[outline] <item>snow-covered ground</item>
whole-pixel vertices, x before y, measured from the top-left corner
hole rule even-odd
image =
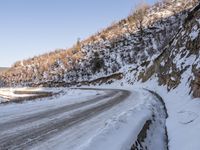
[[[52,93],[52,95],[56,95],[60,93],[60,94],[62,93],[66,94],[67,92],[67,97],[72,99],[79,98],[83,96],[83,97],[91,94],[92,95],[98,94],[98,92],[97,91],[93,91],[89,92],[88,91],[82,92],[82,90],[73,90],[66,88],[31,88],[26,87],[22,88],[0,88],[0,103],[7,102],[12,102],[14,100],[19,98],[19,102],[20,100],[20,98],[25,98],[34,97],[34,96],[36,97],[41,94],[45,94],[46,92],[47,96],[45,97],[49,97],[48,96],[48,93]],[[17,92],[21,92],[24,94],[19,93]],[[24,92],[26,93],[23,93]],[[44,98],[43,99],[44,101]]]
[[[26,99],[27,97],[27,99],[31,97],[33,98],[45,94],[47,95],[43,97],[48,97],[48,93],[49,94],[55,94],[61,92],[62,90],[58,88],[29,88],[23,87],[25,88],[0,88],[0,103],[7,102],[12,102],[13,100],[20,99],[18,100],[22,99]],[[49,95],[50,96],[52,95]]]
[[[153,120],[152,116],[157,117],[155,122],[152,123],[152,128],[149,132],[151,133],[151,137],[147,136],[146,143],[148,143],[149,147],[159,149],[165,149],[164,136],[165,119],[162,115],[160,116],[159,112],[162,108],[156,100],[156,98],[146,91],[139,89],[130,89],[129,87],[130,96],[118,104],[100,113],[89,119],[83,121],[64,130],[60,133],[53,136],[43,141],[29,147],[31,149],[54,149],[87,150],[99,149],[112,150],[123,150],[130,149],[132,145],[136,142],[138,134],[139,134],[147,120]],[[76,114],[81,113],[88,109],[106,104],[113,99],[117,98],[123,94],[123,91],[109,90],[101,89],[103,90],[93,89],[88,90],[84,89],[64,89],[51,89],[51,91],[65,91],[64,93],[53,98],[44,98],[41,100],[29,101],[18,104],[13,103],[4,105],[0,105],[0,125],[1,129],[0,138],[0,142],[2,141],[1,137],[6,137],[9,139],[9,134],[16,134],[22,132],[25,128],[26,130],[39,127],[39,126],[49,122],[63,120]],[[19,127],[10,128],[13,126],[10,122],[20,119],[22,120],[28,116],[32,116],[35,114],[39,113],[43,114],[43,112],[51,110],[56,110],[64,106],[88,101],[90,99],[108,94],[109,93],[114,93],[109,97],[105,97],[100,101],[77,108],[55,116],[56,117],[44,118],[41,120],[34,120],[33,116],[31,122],[23,125],[22,126],[18,120]],[[151,140],[152,137],[157,140]],[[42,90],[48,91],[48,89],[44,89]],[[8,126],[4,125],[8,122]],[[43,91],[40,89],[33,89],[38,90]],[[111,85],[109,88],[113,88]],[[26,120],[24,120],[25,124]]]
[[[62,92],[60,95],[53,97],[49,98],[45,98],[39,99],[32,101],[27,101],[22,103],[16,104],[17,103],[12,103],[4,105],[5,104],[0,105],[0,123],[4,123],[3,122],[8,120],[9,119],[15,119],[12,117],[19,118],[30,114],[34,114],[36,112],[44,111],[50,109],[55,109],[60,107],[66,104],[70,105],[79,102],[83,102],[89,99],[89,98],[93,98],[100,94],[104,94],[104,92],[102,91],[98,91],[92,90],[88,91],[84,91],[77,89],[78,90],[73,90],[62,88],[48,88],[38,89],[40,88],[35,89],[23,88],[23,90],[32,90],[36,91],[40,90],[45,91],[51,92],[49,91],[56,92],[63,91],[63,95]],[[12,92],[11,95],[7,95],[9,96],[13,96]],[[5,99],[1,98],[3,102]],[[4,94],[8,94],[6,91]],[[12,89],[12,91],[15,90],[15,89]],[[20,89],[18,88],[16,89],[18,90]]]
[[[158,93],[162,96],[165,102],[169,116],[167,120],[166,119],[166,124],[168,132],[169,140],[169,149],[172,150],[199,150],[200,148],[200,141],[199,143],[200,135],[200,113],[199,109],[200,107],[200,103],[199,98],[193,99],[191,95],[188,93],[190,92],[188,86],[187,81],[182,81],[180,85],[175,89],[169,92],[166,89],[166,87],[158,86],[155,85],[156,80],[151,80],[148,84],[146,83],[141,86],[151,89],[152,89]]]
[[[112,86],[122,85],[126,89],[127,87],[138,88],[142,88],[149,89],[156,92],[158,94],[162,97],[165,103],[167,110],[169,116],[168,117],[166,121],[166,125],[168,133],[169,143],[168,142],[169,150],[199,150],[200,148],[200,141],[199,143],[200,135],[200,108],[200,99],[198,98],[193,98],[191,93],[190,92],[190,82],[191,78],[190,77],[192,74],[192,63],[195,58],[196,57],[191,56],[186,60],[188,61],[184,60],[185,64],[186,65],[190,65],[190,66],[184,73],[181,78],[180,84],[179,84],[177,88],[170,90],[172,91],[167,91],[167,87],[158,85],[158,81],[157,77],[153,76],[149,80],[144,83],[142,83],[139,81],[134,83],[133,85],[127,84],[127,79],[125,79],[121,81],[115,82]],[[134,78],[132,74],[127,74],[126,77],[129,78]],[[179,64],[180,62],[180,58],[177,58],[177,63],[179,59]],[[179,55],[176,56],[179,57]],[[127,68],[124,69],[127,70]],[[123,84],[120,83],[122,82]]]
[[[165,135],[164,130],[165,132],[165,117],[164,112],[161,105],[157,102],[156,98],[152,96],[149,92],[144,91],[140,89],[135,91],[134,94],[137,94],[137,96],[132,95],[124,106],[118,106],[120,107],[117,115],[113,115],[112,119],[108,121],[104,127],[87,143],[83,149],[86,150],[95,150],[93,149],[99,150],[103,149],[108,150],[130,150],[130,147],[138,140],[138,136],[141,130],[142,131],[145,124],[148,120],[157,120],[151,124],[148,130],[147,135],[145,140],[144,138],[144,143],[141,143],[143,147],[137,147],[145,150],[145,145],[148,149],[157,150],[166,150]],[[137,104],[133,104],[135,100],[137,100]]]
[[[200,135],[200,113],[199,109],[200,107],[200,103],[199,98],[193,99],[191,95],[189,94],[190,92],[189,84],[186,77],[185,76],[189,76],[190,75],[188,71],[187,71],[180,84],[177,88],[173,90],[168,92],[166,87],[156,85],[157,80],[153,79],[144,84],[139,84],[134,86],[144,87],[155,91],[164,99],[167,109],[169,116],[167,120],[166,119],[166,124],[168,132],[169,140],[169,149],[172,150],[199,150],[200,148],[200,141],[199,143]]]
[[[199,110],[200,106],[200,102],[199,98],[193,98],[190,92],[189,82],[188,80],[191,74],[191,68],[192,70],[191,66],[183,75],[181,81],[181,82],[177,88],[167,92],[167,88],[164,86],[159,86],[158,83],[157,78],[154,76],[148,81],[144,83],[139,82],[141,81],[136,82],[132,85],[128,84],[126,79],[119,81],[115,81],[113,84],[109,85],[106,84],[100,86],[102,87],[113,87],[117,88],[118,87],[124,89],[144,89],[142,88],[148,89],[154,91],[162,97],[166,106],[168,114],[168,118],[166,120],[166,125],[168,136],[168,146],[169,150],[199,150],[200,148],[200,141],[199,143],[200,135],[200,112]],[[132,74],[131,73],[129,78],[134,78]],[[127,67],[126,68],[122,68],[122,70],[128,70]],[[189,62],[185,63],[188,64],[192,64]],[[154,148],[155,150],[158,148]]]
[[[143,126],[147,120],[152,119],[152,110],[155,105],[155,97],[142,89],[145,88],[155,91],[163,98],[166,105],[168,114],[169,116],[166,121],[169,143],[168,144],[170,150],[199,150],[200,145],[199,143],[200,135],[199,131],[200,127],[200,115],[199,108],[200,104],[199,99],[193,99],[189,93],[187,81],[182,81],[180,85],[175,90],[168,92],[166,87],[156,85],[157,79],[153,77],[150,81],[143,83],[138,82],[133,85],[129,85],[125,83],[121,84],[121,81],[108,85],[102,85],[97,88],[110,89],[116,88],[121,89],[125,89],[131,91],[131,94],[127,100],[98,115],[75,126],[73,126],[59,134],[43,142],[39,143],[31,149],[64,149],[91,150],[95,149],[122,150],[130,149],[131,145],[137,140],[137,137]],[[33,89],[36,91],[50,91],[55,92],[64,91],[63,93],[53,98],[43,98],[42,100],[28,101],[21,104],[17,104],[13,103],[0,106],[0,124],[4,123],[12,119],[21,118],[25,116],[51,109],[55,109],[67,104],[74,104],[86,101],[97,96],[106,94],[107,92],[103,90],[95,90],[67,89],[59,88],[51,89],[45,88],[47,89]],[[155,150],[165,149],[163,146],[163,138],[158,141],[152,141],[152,139],[158,139],[163,136],[164,121],[157,130],[150,130],[149,133],[155,132],[151,139],[147,138],[145,142],[148,143],[148,146]],[[103,101],[80,108],[66,113],[65,117],[92,107],[109,101],[109,97]],[[91,86],[88,88],[96,88],[98,87]],[[161,116],[161,122],[164,120]],[[159,134],[155,134],[156,131]],[[63,117],[63,115],[58,117]]]

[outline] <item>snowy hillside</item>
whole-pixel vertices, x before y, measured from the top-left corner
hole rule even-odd
[[[174,36],[170,42],[163,50],[160,55],[153,59],[145,66],[137,66],[137,70],[132,66],[129,67],[131,71],[127,71],[127,67],[121,70],[126,70],[125,77],[127,81],[133,81],[138,79],[142,82],[146,82],[153,77],[157,80],[158,85],[162,85],[166,86],[167,90],[169,91],[176,88],[180,84],[183,82],[187,82],[184,84],[187,84],[189,89],[191,88],[191,92],[192,92],[194,97],[199,97],[199,93],[198,89],[199,89],[198,83],[199,79],[199,65],[200,57],[199,59],[200,39],[200,35],[199,31],[200,21],[199,23],[200,15],[200,5],[195,6],[184,21],[183,25],[179,28],[178,33]]]
[[[122,20],[114,25],[91,37],[83,41],[78,41],[74,47],[68,50],[61,50],[46,54],[26,60],[15,63],[12,68],[1,76],[7,86],[20,85],[25,85],[34,86],[40,84],[45,86],[56,85],[64,85],[68,86],[81,83],[82,84],[87,84],[84,82],[92,81],[102,77],[109,76],[114,73],[118,73],[120,69],[125,66],[132,65],[137,66],[135,69],[139,66],[146,66],[163,51],[163,49],[172,39],[176,35],[186,16],[189,10],[196,4],[197,0],[184,0],[180,1],[168,0],[167,1],[158,3],[151,7],[142,7],[127,18]],[[143,9],[142,16],[139,16],[143,20],[139,20],[143,24],[138,27],[138,12]]]
[[[146,149],[151,150],[169,149],[170,150],[199,150],[200,128],[200,71],[200,3],[196,0],[166,0],[158,3],[151,7],[146,6],[139,9],[126,18],[83,41],[79,41],[70,50],[60,50],[39,56],[30,59],[17,62],[7,71],[0,74],[0,81],[1,86],[9,87],[18,86],[30,86],[63,87],[67,86],[71,87],[102,88],[114,89],[119,88],[132,93],[132,97],[122,105],[118,105],[116,111],[111,111],[110,116],[114,112],[116,117],[102,127],[102,121],[97,126],[101,129],[98,133],[92,134],[94,136],[84,145],[77,145],[84,149],[93,149],[97,145],[103,145],[106,150],[108,144],[111,150],[119,149],[126,143],[124,150],[128,144],[133,150],[146,147]],[[138,25],[138,14],[142,9],[142,24]],[[122,142],[114,145],[108,143],[113,141],[113,137]],[[61,143],[64,147],[76,145],[77,143],[66,144],[64,140]],[[137,109],[131,108],[134,103],[132,98],[135,98],[139,105],[134,105]],[[109,117],[109,113],[103,113],[106,122]],[[130,120],[135,123],[134,129],[130,127]],[[118,108],[125,111],[120,114],[117,113]],[[147,126],[144,134],[140,128]],[[45,142],[55,144],[55,139]],[[86,139],[80,136],[79,142]],[[138,135],[140,129],[143,139]],[[79,133],[75,133],[84,135],[83,130]],[[117,94],[119,91],[114,90],[113,93]],[[157,145],[160,141],[162,148]],[[37,145],[42,149],[44,145]],[[126,137],[132,137],[132,141]],[[7,143],[4,141],[9,147],[9,139]],[[25,132],[28,136],[31,133]],[[16,140],[16,145],[20,140]],[[137,88],[136,92],[132,92]],[[72,134],[70,129],[68,132]],[[76,136],[71,136],[76,139]],[[90,130],[88,127],[86,131]],[[92,121],[90,120],[89,126]],[[3,93],[5,97],[5,91]],[[15,94],[14,96],[20,96]],[[125,129],[130,128],[130,130]]]

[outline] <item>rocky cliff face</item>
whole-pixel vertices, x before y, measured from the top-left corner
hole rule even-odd
[[[144,68],[139,74],[139,78],[144,82],[148,80],[153,76],[158,80],[158,85],[166,85],[167,89],[170,90],[176,88],[179,84],[185,80],[190,86],[194,97],[200,97],[200,77],[200,64],[199,52],[200,48],[200,4],[198,4],[188,15],[184,21],[183,25],[181,27],[178,32],[172,40],[164,49],[162,53],[155,59],[151,63],[151,64]]]
[[[159,85],[166,85],[167,89],[170,90],[177,87],[184,77],[186,73],[190,74],[187,79],[195,96],[199,96],[199,70],[198,66],[199,60],[199,8],[197,0],[183,0],[181,1],[169,0],[158,4],[148,9],[144,17],[143,28],[142,32],[136,28],[135,22],[132,19],[134,14],[97,34],[84,41],[77,43],[77,45],[68,51],[64,50],[40,56],[27,60],[16,63],[11,69],[2,75],[3,80],[10,86],[22,84],[23,85],[43,84],[48,83],[70,83],[87,82],[118,73],[123,74],[125,81],[131,84],[139,80],[143,82],[147,81],[152,77],[157,77]]]

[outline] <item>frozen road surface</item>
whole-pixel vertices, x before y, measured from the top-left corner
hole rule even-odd
[[[105,149],[111,150],[124,149],[130,149],[139,132],[145,123],[151,116],[152,112],[148,109],[144,107],[147,100],[144,100],[145,94],[126,90],[114,89],[61,89],[60,94],[52,97],[40,99],[38,100],[9,103],[0,103],[0,150],[10,150],[33,149],[37,150],[42,149],[63,150],[61,149],[70,150],[76,150]],[[147,94],[146,99],[150,98]],[[117,141],[116,145],[112,142]],[[57,93],[60,89],[56,89]]]

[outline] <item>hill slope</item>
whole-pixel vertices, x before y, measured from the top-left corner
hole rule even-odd
[[[182,26],[179,29],[176,35],[172,39],[168,45],[164,48],[160,55],[154,59],[147,65],[143,67],[139,66],[140,67],[139,71],[132,71],[132,75],[137,74],[136,78],[137,77],[143,82],[147,81],[153,77],[153,78],[157,79],[158,85],[162,85],[166,86],[168,91],[174,89],[180,85],[184,80],[190,89],[191,87],[191,91],[194,97],[199,97],[200,92],[199,87],[199,66],[200,60],[199,56],[200,44],[200,5],[195,6],[185,19]],[[127,79],[131,74],[127,72]]]
[[[94,84],[109,87],[129,88],[133,89],[139,87],[153,90],[159,94],[164,100],[169,115],[166,124],[169,140],[169,149],[176,150],[199,150],[200,144],[199,145],[200,134],[199,130],[200,118],[200,111],[199,113],[200,104],[199,100],[200,94],[200,58],[199,54],[200,48],[200,3],[196,0],[185,0],[179,1],[171,0],[167,0],[162,3],[158,3],[154,6],[145,10],[142,29],[137,28],[135,17],[137,12],[132,15],[84,41],[78,43],[72,48],[68,50],[61,50],[22,61],[18,62],[10,69],[6,72],[1,74],[1,78],[4,82],[4,86],[27,86],[36,86],[40,85],[47,86],[65,86]]]
[[[199,76],[199,42],[199,8],[197,0],[186,0],[178,1],[168,0],[156,4],[149,8],[145,6],[145,12],[142,15],[142,28],[138,28],[137,21],[137,11],[125,19],[124,19],[110,27],[84,41],[78,43],[72,48],[68,50],[60,50],[15,63],[12,68],[1,74],[1,79],[4,83],[5,86],[21,85],[36,86],[40,85],[47,86],[63,86],[79,85],[95,83],[102,83],[107,82],[113,79],[126,79],[121,82],[125,82],[132,84],[138,81],[147,82],[151,77],[155,76],[159,85],[163,85],[166,86],[168,91],[175,88],[181,83],[183,78],[188,81],[189,87],[194,97],[200,97]],[[190,75],[185,78],[185,72]]]
[[[163,49],[172,39],[177,33],[184,19],[189,11],[197,2],[197,0],[183,0],[179,2],[171,0],[169,0],[162,3],[158,3],[154,6],[150,8],[145,8],[145,12],[142,16],[142,28],[138,28],[137,11],[125,19],[124,19],[110,27],[84,41],[78,43],[72,48],[68,50],[61,50],[36,57],[15,63],[12,68],[1,76],[7,86],[20,85],[27,85],[32,86],[36,84],[40,84],[48,86],[51,85],[56,85],[56,83],[61,83],[69,86],[72,85],[81,83],[82,84],[86,82],[95,80],[103,77],[110,76],[114,73],[118,73],[120,69],[128,65],[137,66],[146,66],[163,51]]]

